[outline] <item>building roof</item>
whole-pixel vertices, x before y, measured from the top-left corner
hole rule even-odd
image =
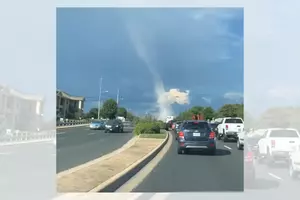
[[[68,99],[80,101],[84,101],[85,99],[85,97],[81,96],[74,96],[67,93],[61,90],[57,89],[56,94]]]
[[[9,87],[5,85],[0,85],[0,91],[3,91],[9,95],[10,95],[23,99],[27,100],[42,101],[44,100],[44,96],[40,95],[28,94],[18,91]]]

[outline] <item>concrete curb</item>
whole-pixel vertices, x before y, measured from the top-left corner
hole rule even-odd
[[[133,177],[136,174],[154,158],[162,149],[166,144],[168,142],[169,136],[169,135],[168,131],[166,137],[162,143],[146,155],[137,161],[121,172],[117,174],[103,183],[88,192],[114,192],[120,187]]]

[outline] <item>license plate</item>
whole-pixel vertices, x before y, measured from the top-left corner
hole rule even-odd
[[[198,137],[202,136],[201,135],[200,133],[193,133],[193,136]]]

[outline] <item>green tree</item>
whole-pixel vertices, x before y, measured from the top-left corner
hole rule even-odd
[[[114,119],[116,117],[118,110],[117,102],[113,99],[109,99],[104,102],[102,107],[100,111],[102,117],[105,118]]]
[[[127,118],[127,110],[123,107],[119,107],[117,112],[117,116],[118,116],[122,117]]]
[[[205,119],[208,120],[208,119],[211,120],[215,117],[215,112],[213,108],[211,107],[205,107],[203,110],[203,114]]]
[[[135,116],[130,112],[127,112],[127,114],[126,119],[130,121],[133,121]]]
[[[89,112],[86,114],[86,118],[92,118],[97,119],[98,117],[98,108],[91,108]]]
[[[244,117],[243,110],[243,104],[226,104],[224,105],[219,109],[218,114],[219,117],[239,117],[243,118]]]

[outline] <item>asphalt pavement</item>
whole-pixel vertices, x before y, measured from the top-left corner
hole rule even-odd
[[[85,163],[100,157],[113,151],[121,147],[130,140],[133,136],[132,132],[133,128],[129,126],[124,126],[124,133],[106,133],[102,130],[90,130],[88,126],[82,126],[82,127],[59,129],[57,131],[57,173]]]
[[[7,197],[3,199],[20,199],[20,195],[30,195],[31,199],[50,199],[56,192],[56,164],[55,166],[56,158],[56,150],[53,141],[51,142],[41,142],[22,144],[16,145],[0,146],[0,179],[1,197]]]
[[[243,191],[244,186],[243,165],[243,151],[237,150],[236,143],[224,143],[221,141],[217,141],[217,150],[216,155],[212,156],[205,153],[193,152],[189,154],[177,155],[177,141],[174,140],[169,150],[160,162],[138,187],[134,188],[134,192],[196,192],[230,191]]]

